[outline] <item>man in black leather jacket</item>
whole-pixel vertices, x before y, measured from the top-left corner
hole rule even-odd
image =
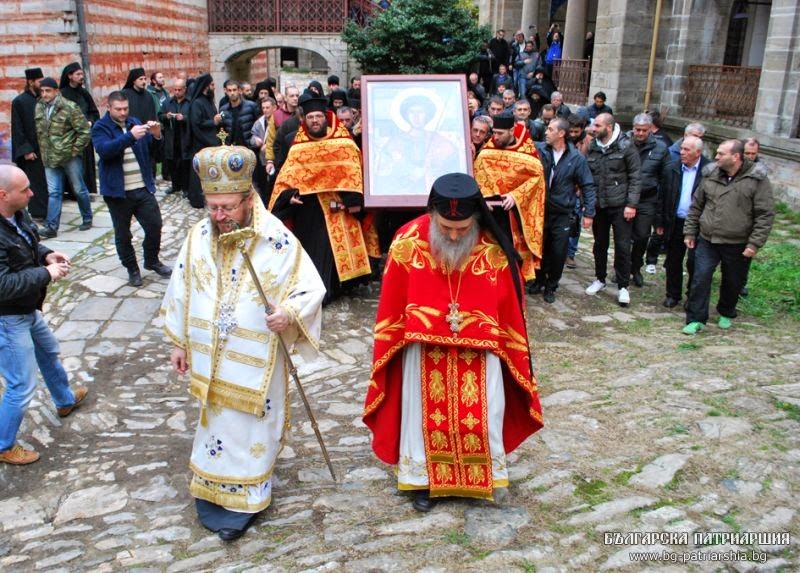
[[[585,158],[567,139],[570,124],[563,118],[555,118],[548,125],[545,135],[545,143],[536,143],[544,171],[546,186],[546,197],[543,254],[542,264],[535,281],[529,290],[533,294],[544,291],[544,300],[549,303],[555,302],[555,296],[566,260],[571,229],[575,223],[577,196],[579,191],[583,198],[583,227],[590,228],[595,214],[595,184]]]
[[[70,270],[70,261],[66,255],[51,250],[39,243],[39,237],[24,211],[33,195],[27,176],[21,169],[8,165],[0,165],[0,263],[0,375],[5,381],[5,389],[0,407],[0,462],[18,465],[33,463],[39,459],[39,454],[16,443],[16,436],[27,408],[34,396],[37,382],[36,370],[37,366],[53,399],[59,416],[67,417],[88,394],[86,387],[70,388],[67,375],[60,361],[58,342],[42,316],[41,310],[48,283],[63,279]]]

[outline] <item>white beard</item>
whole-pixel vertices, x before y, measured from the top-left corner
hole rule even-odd
[[[473,224],[468,233],[462,237],[454,241],[448,238],[440,229],[435,219],[432,219],[429,230],[431,252],[435,260],[447,269],[457,269],[461,267],[477,243],[479,232],[478,222],[473,220]]]

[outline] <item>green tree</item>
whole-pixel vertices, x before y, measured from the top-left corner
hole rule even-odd
[[[371,17],[366,26],[362,27],[351,21],[342,33],[342,38],[348,45],[351,55],[359,64],[364,74],[405,74],[460,73],[468,71],[470,64],[476,57],[484,40],[491,36],[488,27],[478,25],[461,0],[394,0],[389,8]]]

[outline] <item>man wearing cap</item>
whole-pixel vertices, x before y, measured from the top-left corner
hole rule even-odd
[[[108,95],[108,112],[92,127],[92,140],[99,156],[100,190],[108,207],[114,229],[116,250],[122,265],[128,270],[128,281],[131,286],[137,287],[143,284],[135,252],[131,242],[132,238],[130,227],[133,216],[139,222],[144,232],[143,246],[144,268],[155,272],[162,277],[169,277],[172,270],[159,260],[162,220],[159,206],[155,196],[155,184],[149,161],[149,147],[161,144],[161,125],[157,120],[143,124],[137,119],[129,115],[129,103],[123,91],[115,91]]]
[[[90,139],[90,125],[76,104],[60,96],[58,86],[54,79],[48,77],[40,81],[41,97],[36,107],[35,118],[38,138],[46,175],[48,190],[48,207],[45,225],[40,234],[45,238],[55,237],[59,228],[62,208],[64,179],[68,178],[76,194],[82,221],[79,228],[82,232],[91,228],[93,216],[89,194],[83,178],[83,151]]]
[[[475,178],[484,197],[489,199],[489,204],[502,229],[512,238],[514,246],[522,260],[522,274],[526,281],[533,280],[540,265],[542,254],[544,219],[545,183],[542,165],[526,127],[516,123],[513,115],[508,111],[493,117],[493,135],[477,156],[474,166]]]
[[[194,156],[194,167],[202,183],[208,216],[193,226],[181,250],[161,308],[166,334],[174,346],[170,360],[176,373],[189,375],[191,393],[200,401],[201,413],[192,448],[190,494],[195,497],[200,522],[225,541],[241,537],[260,511],[271,503],[275,464],[289,419],[287,407],[288,366],[277,337],[281,336],[288,348],[294,347],[306,361],[314,358],[318,349],[321,327],[321,302],[326,290],[313,264],[294,236],[275,217],[268,213],[252,187],[252,174],[256,165],[256,154],[242,146],[206,148]],[[251,274],[236,243],[221,240],[224,234],[241,231],[246,250],[272,309],[265,309]]]
[[[34,396],[37,383],[37,366],[55,404],[59,417],[67,417],[84,399],[89,391],[80,385],[72,390],[60,359],[58,342],[43,317],[41,310],[48,284],[64,278],[70,270],[69,258],[42,245],[36,232],[22,214],[32,195],[27,176],[21,169],[8,165],[0,165],[0,374],[6,383],[0,406],[0,462],[16,465],[26,465],[39,460],[39,453],[16,443],[16,437],[27,408]]]
[[[78,62],[72,62],[63,69],[59,85],[61,96],[75,103],[79,107],[91,126],[100,118],[100,114],[92,96],[84,86],[85,82],[85,74]],[[89,192],[93,194],[97,193],[96,182],[95,153],[91,141],[84,149],[83,159],[84,181]]]
[[[315,264],[327,289],[326,303],[339,296],[342,283],[371,273],[369,255],[380,257],[376,235],[369,251],[358,215],[363,209],[363,183],[360,151],[347,130],[327,107],[327,98],[311,98],[303,101],[301,108],[302,120],[286,159],[277,177],[269,208],[281,220],[293,219],[293,230]]]
[[[398,490],[415,492],[412,505],[419,511],[431,511],[438,497],[452,496],[493,499],[498,488],[507,488],[509,479],[506,456],[543,425],[535,376],[532,372],[527,332],[523,313],[524,295],[517,255],[507,236],[497,226],[474,179],[464,174],[454,173],[441,176],[434,183],[428,200],[428,212],[400,228],[389,250],[375,328],[373,361],[363,420],[373,433],[372,448],[380,460],[397,466]]]
[[[33,195],[28,205],[28,211],[31,216],[37,219],[44,219],[47,214],[48,195],[46,177],[36,131],[35,116],[36,103],[40,93],[40,81],[44,77],[41,68],[25,69],[26,86],[25,90],[12,100],[11,113],[11,136],[12,158],[18,167],[24,171],[29,180]]]

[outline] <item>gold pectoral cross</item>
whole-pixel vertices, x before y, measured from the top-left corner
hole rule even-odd
[[[220,141],[220,145],[223,146],[226,144],[226,141],[229,134],[226,132],[224,128],[220,128],[220,129],[217,133],[217,137]]]
[[[461,323],[463,319],[458,310],[459,304],[455,302],[451,302],[449,305],[449,312],[446,317],[446,321],[448,322],[451,331],[454,337],[456,337],[461,328]]]

